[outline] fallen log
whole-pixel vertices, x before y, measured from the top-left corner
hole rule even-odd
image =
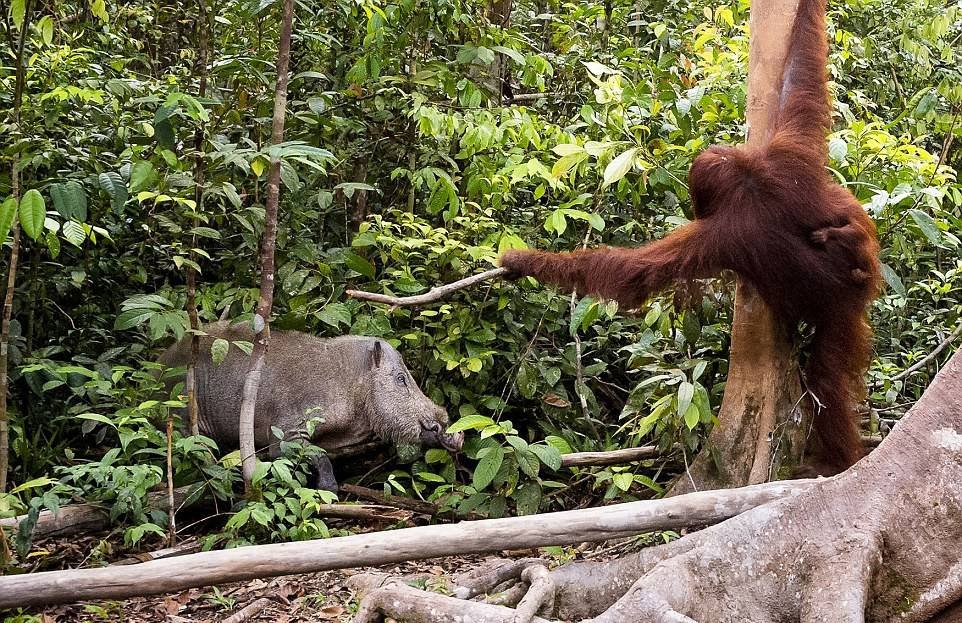
[[[429,502],[422,501],[403,496],[387,496],[376,490],[358,485],[347,484],[343,484],[339,486],[340,493],[345,493],[353,495],[361,499],[365,499],[373,501],[385,506],[408,510],[421,514],[433,516],[437,514],[438,510],[437,506]]]
[[[106,506],[95,503],[85,503],[63,506],[55,512],[48,510],[41,511],[32,532],[33,540],[103,530],[110,526],[109,510]],[[178,508],[197,501],[203,488],[198,488],[188,501],[193,484],[174,489],[174,505]],[[168,510],[167,490],[148,492],[148,507],[157,509]],[[0,528],[11,532],[16,530],[23,521],[27,519],[27,514],[15,517],[0,519]]]
[[[703,491],[666,499],[644,501],[570,511],[411,528],[319,540],[243,547],[229,550],[203,552],[120,567],[66,570],[0,577],[0,608],[35,606],[98,599],[120,599],[258,578],[366,566],[373,566],[454,555],[483,553],[613,539],[654,530],[676,529],[717,523],[765,503],[803,492],[818,482],[813,479],[760,484],[733,490]]]

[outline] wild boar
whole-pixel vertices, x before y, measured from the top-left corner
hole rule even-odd
[[[375,438],[394,444],[419,443],[458,452],[463,442],[463,434],[445,434],[449,420],[446,411],[424,395],[412,377],[401,356],[391,345],[381,339],[358,336],[346,336],[324,339],[298,332],[272,331],[255,410],[255,444],[259,452],[266,449],[272,459],[280,453],[279,441],[272,435],[271,426],[283,431],[286,440],[307,439],[329,452]],[[201,433],[212,438],[222,450],[238,448],[238,424],[244,381],[250,359],[244,351],[232,343],[222,363],[214,364],[211,354],[211,346],[216,337],[231,341],[253,341],[253,330],[245,323],[218,322],[203,328],[196,371],[199,428]],[[163,353],[159,362],[169,367],[187,366],[190,352],[190,339],[185,337]],[[315,487],[337,491],[329,459],[323,453],[315,461]],[[313,420],[313,431],[309,434],[308,420]]]

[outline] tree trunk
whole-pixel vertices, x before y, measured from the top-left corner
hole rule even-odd
[[[274,263],[280,184],[281,161],[275,153],[270,165],[267,188],[265,227],[261,243],[261,282],[259,299],[254,321],[255,339],[251,356],[250,366],[245,379],[239,419],[239,445],[243,463],[243,474],[246,491],[251,492],[251,481],[256,463],[254,439],[254,417],[256,401],[270,336],[270,317],[272,308],[275,271]],[[272,145],[278,145],[283,141],[287,94],[289,60],[293,15],[293,0],[284,0],[280,40],[276,67],[277,79],[275,94],[272,130]]]
[[[12,228],[11,254],[3,305],[2,320],[0,324],[0,493],[6,492],[9,466],[9,416],[7,403],[9,355],[9,337],[20,248],[21,233],[19,219],[15,216]],[[26,1],[25,10],[15,60],[17,64],[13,103],[11,112],[12,126],[16,135],[20,134],[20,117],[25,81],[25,67],[23,56],[26,37],[29,27],[32,2]],[[14,153],[12,157],[11,174],[11,195],[19,205],[20,196],[19,163],[18,154]],[[0,240],[0,246],[5,241]]]
[[[912,410],[876,451],[836,478],[821,480],[800,494],[759,506],[730,520],[662,546],[647,549],[614,561],[570,563],[552,572],[554,607],[539,614],[573,622],[590,618],[593,623],[621,623],[628,621],[720,623],[800,621],[805,622],[898,622],[950,621],[956,614],[952,607],[962,600],[962,575],[959,571],[958,543],[962,542],[962,350],[951,359]],[[515,611],[440,595],[416,592],[419,607],[414,617],[409,606],[415,600],[408,586],[388,585],[373,591],[362,603],[360,623],[378,620],[381,615],[418,623],[446,622],[454,612],[473,621],[511,622]],[[453,590],[455,595],[470,596],[504,576],[494,569]]]
[[[701,489],[741,486],[772,480],[781,465],[797,465],[803,448],[806,416],[798,417],[797,402],[801,394],[797,364],[793,356],[793,339],[777,323],[770,310],[752,286],[739,278],[737,286],[727,382],[717,424],[709,436],[705,449],[695,460],[686,474],[681,476],[670,490],[673,495]],[[769,140],[780,93],[781,75],[798,0],[756,0],[751,7],[751,36],[746,114],[748,127],[747,145],[763,145]]]
[[[190,355],[185,378],[185,391],[187,395],[187,406],[189,430],[191,435],[199,435],[198,413],[199,409],[198,398],[196,394],[196,365],[199,355],[199,335],[200,327],[196,299],[196,282],[197,272],[193,264],[196,260],[197,235],[192,232],[189,256],[193,263],[188,265],[186,282],[187,298],[187,310],[191,333]],[[207,84],[208,34],[211,25],[205,0],[197,0],[201,15],[196,27],[199,42],[197,65],[196,69],[199,79],[198,96],[201,100],[206,96]],[[194,187],[195,215],[200,214],[203,210],[204,183],[205,177],[204,150],[205,129],[204,122],[200,120],[194,138]],[[196,215],[192,226],[197,227],[198,221]]]

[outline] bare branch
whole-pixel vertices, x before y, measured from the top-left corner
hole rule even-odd
[[[499,267],[444,285],[431,288],[427,293],[405,297],[396,297],[387,295],[356,290],[349,290],[345,293],[352,298],[390,305],[395,307],[410,306],[418,306],[437,301],[458,290],[466,288],[482,281],[488,280],[505,275],[508,271],[504,268]]]
[[[962,333],[962,323],[960,323],[951,334],[946,337],[933,351],[904,371],[894,376],[891,380],[895,381],[903,379],[909,376],[926,365],[934,359],[953,341]]]

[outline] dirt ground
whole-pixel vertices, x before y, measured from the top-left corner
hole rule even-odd
[[[45,608],[30,611],[44,623],[91,622],[114,621],[132,623],[220,622],[254,604],[266,606],[262,611],[239,620],[257,622],[295,623],[324,621],[349,622],[357,606],[356,595],[344,584],[351,575],[372,569],[354,569],[290,576],[188,590],[165,595],[132,598],[124,601],[103,601]],[[427,574],[438,577],[463,571],[481,563],[485,557],[457,557],[387,566],[376,570],[394,575]]]

